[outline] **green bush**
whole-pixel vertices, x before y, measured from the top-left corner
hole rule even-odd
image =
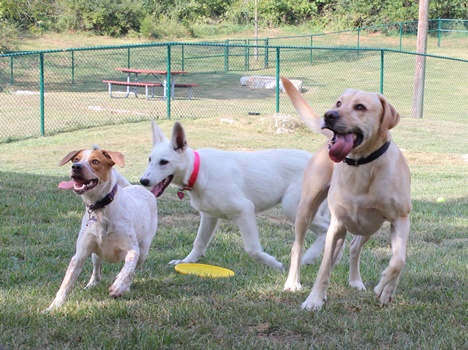
[[[146,16],[141,23],[140,28],[140,34],[145,37],[155,39],[164,38],[173,39],[187,37],[191,36],[190,30],[181,23],[174,19],[170,19],[164,16],[155,17],[153,16]]]
[[[0,53],[4,53],[8,51],[12,51],[17,49],[17,42],[16,40],[19,36],[19,31],[16,25],[8,21],[2,20],[0,18]]]

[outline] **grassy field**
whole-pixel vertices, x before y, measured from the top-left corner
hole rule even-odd
[[[237,227],[229,222],[222,222],[202,262],[231,268],[237,275],[228,279],[206,279],[177,274],[167,263],[171,260],[185,257],[191,248],[199,223],[198,214],[189,206],[189,199],[179,200],[174,189],[167,191],[159,201],[159,228],[146,263],[137,273],[131,291],[119,300],[109,298],[107,290],[122,265],[104,264],[104,279],[96,289],[82,290],[91,274],[91,260],[86,265],[65,306],[49,316],[41,313],[53,299],[73,253],[83,209],[82,201],[74,194],[57,190],[57,184],[68,177],[69,166],[57,167],[58,162],[69,150],[87,148],[96,143],[106,149],[122,151],[126,156],[127,166],[120,171],[135,184],[144,171],[151,144],[149,121],[100,127],[0,145],[0,268],[0,345],[7,349],[364,349],[467,349],[468,231],[468,162],[465,157],[467,124],[404,118],[393,132],[395,140],[403,150],[411,169],[413,208],[407,263],[400,280],[395,301],[387,307],[379,307],[372,291],[391,255],[388,224],[363,249],[361,268],[367,291],[355,291],[347,285],[348,253],[334,270],[325,307],[319,312],[302,311],[299,307],[309,293],[319,265],[306,266],[302,272],[303,291],[295,293],[282,292],[286,275],[252,261],[243,250]],[[221,117],[183,121],[192,148],[213,147],[229,150],[292,147],[315,151],[324,140],[303,128],[294,129],[290,134],[276,134],[273,117],[245,117],[227,119]],[[258,215],[261,240],[265,250],[287,265],[294,236],[293,227],[286,222],[277,208]],[[172,121],[162,120],[158,123],[168,136]],[[445,203],[435,202],[438,197],[444,197]],[[308,245],[314,240],[313,235],[308,235]]]

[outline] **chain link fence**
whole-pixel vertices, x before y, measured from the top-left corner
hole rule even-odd
[[[296,80],[306,98],[317,111],[322,112],[328,109],[340,93],[348,87],[384,93],[403,117],[411,117],[416,54],[398,50],[357,47],[336,47],[271,45],[267,42],[259,40],[257,44],[215,43],[164,43],[28,52],[0,55],[0,143],[105,124],[125,123],[149,119],[177,119],[213,117],[226,118],[249,115],[295,114],[286,94],[282,92],[278,83],[280,75]],[[468,123],[468,60],[430,55],[426,55],[426,67],[423,118]],[[116,67],[187,72],[181,76],[139,77],[144,80],[153,79],[161,83],[146,100],[144,87],[137,87],[138,97],[132,93],[124,99],[128,88],[131,93],[134,88],[113,86],[113,98],[109,97],[108,85],[103,80],[126,81],[127,76]],[[163,82],[175,78],[177,85],[196,84],[191,94],[188,88],[175,88],[173,92]]]
[[[383,47],[398,50],[412,51],[416,50],[416,38],[418,27],[418,21],[411,21],[409,22],[400,22],[364,27],[348,30],[315,34],[268,38],[264,39],[268,45],[293,45],[322,46],[329,45],[330,41],[334,41],[334,46],[373,47],[381,48]],[[468,50],[468,42],[466,38],[468,34],[468,20],[436,19],[428,21],[428,39],[430,44],[429,49],[443,47],[447,48],[451,47],[463,50]],[[251,44],[255,41],[251,39],[243,43],[247,44]],[[386,36],[385,45],[382,42],[382,34]]]

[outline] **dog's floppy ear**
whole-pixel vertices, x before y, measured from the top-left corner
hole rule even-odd
[[[317,133],[320,133],[328,137],[334,136],[330,130],[321,128],[322,123],[322,119],[314,109],[307,103],[302,95],[296,88],[289,79],[281,76],[281,81],[286,92],[298,114],[303,122],[305,123],[308,128]]]
[[[175,122],[174,127],[173,125],[172,139],[171,141],[173,149],[177,152],[182,152],[188,147],[185,132],[182,126],[179,122]]]
[[[125,165],[125,158],[123,154],[119,152],[108,151],[106,150],[102,150],[103,155],[110,160],[112,165],[115,164],[119,165],[120,167],[124,167]]]
[[[74,158],[77,154],[81,152],[83,150],[80,150],[76,151],[72,151],[70,152],[60,161],[59,166],[62,166]]]
[[[152,127],[153,145],[160,143],[167,140],[167,139],[153,118],[151,122]]]
[[[383,110],[383,114],[379,130],[379,132],[382,137],[386,137],[387,131],[393,128],[399,123],[400,117],[399,113],[395,109],[388,101],[384,95],[379,94],[379,98],[382,104]]]

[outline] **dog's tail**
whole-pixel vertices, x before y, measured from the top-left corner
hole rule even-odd
[[[305,100],[302,95],[288,79],[284,77],[280,77],[284,88],[298,114],[307,127],[313,131],[324,135],[328,138],[332,137],[333,133],[327,129],[322,129],[322,118],[318,114]]]

